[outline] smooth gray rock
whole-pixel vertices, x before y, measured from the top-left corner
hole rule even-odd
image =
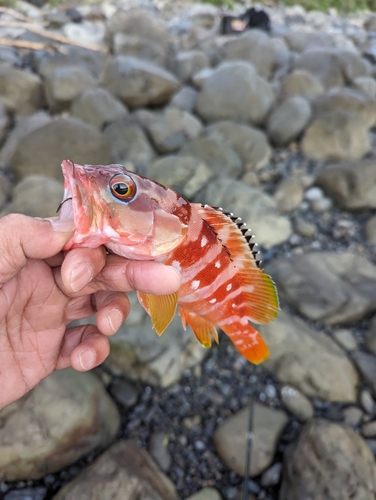
[[[97,377],[90,372],[79,373],[70,368],[53,373],[22,398],[0,411],[0,469],[4,480],[11,481],[26,479],[38,479],[73,463],[95,449],[104,447],[110,443],[119,429],[120,419],[117,409]]]
[[[191,156],[205,163],[212,171],[214,175],[217,175],[237,177],[241,174],[242,168],[242,164],[239,157],[232,148],[225,143],[214,138],[206,137],[198,138],[188,143],[181,149],[180,154],[186,156]]]
[[[356,387],[359,381],[357,372],[343,350],[329,337],[322,332],[318,332],[311,329],[300,319],[280,310],[277,320],[267,325],[260,325],[259,329],[270,350],[270,356],[264,363],[265,368],[271,371],[281,383],[292,385],[306,395],[332,401],[345,401],[354,402],[356,398]],[[266,266],[266,271],[269,272],[270,266]]]
[[[345,425],[331,422],[321,419],[315,419],[306,424],[296,444],[290,449],[285,458],[284,474],[279,499],[284,500],[300,500],[304,499],[319,500],[326,498],[333,500],[342,500],[352,498],[362,500],[374,500],[376,493],[375,470],[374,459],[370,450],[364,440],[351,429]]]
[[[34,217],[51,217],[56,216],[56,211],[59,204],[59,200],[63,199],[64,190],[61,182],[41,175],[31,175],[26,177],[15,186],[12,195],[12,199],[0,214],[2,216],[11,213],[19,213]]]
[[[253,435],[250,466],[250,473],[251,477],[257,476],[270,465],[273,459],[277,442],[280,435],[288,420],[286,414],[279,410],[274,410],[256,403],[253,403],[254,418],[253,423]],[[214,436],[214,443],[219,454],[228,467],[239,475],[244,476],[247,441],[246,437],[247,433],[249,417],[249,407],[245,407],[230,417],[216,429]]]
[[[194,88],[187,86],[183,86],[176,92],[169,103],[170,107],[174,107],[191,112],[193,111],[197,97],[198,93]]]
[[[274,194],[274,199],[277,204],[279,209],[283,212],[287,212],[292,210],[298,206],[302,202],[304,193],[301,181],[297,175],[293,176],[287,177],[278,184],[276,190]]]
[[[176,155],[171,155],[159,158],[147,167],[146,174],[147,176],[180,193],[190,199],[205,186],[209,179],[213,177],[214,173],[205,163],[200,160],[190,156]]]
[[[206,136],[217,139],[220,142],[228,145],[235,151],[242,161],[244,170],[258,170],[266,166],[270,159],[272,152],[265,134],[261,130],[248,126],[229,121],[222,121],[209,125],[206,129]]]
[[[149,105],[155,106],[167,103],[179,87],[179,82],[173,74],[165,70],[150,62],[130,56],[119,55],[108,62],[102,75],[101,84],[131,109],[137,108]]]
[[[325,90],[321,82],[308,71],[300,69],[296,69],[286,75],[281,81],[280,94],[282,98],[286,98],[298,95],[308,99],[311,99],[325,92]]]
[[[352,352],[352,358],[356,365],[362,376],[370,387],[374,397],[376,396],[376,356],[364,352],[358,351]]]
[[[251,63],[240,61],[224,62],[214,69],[211,75],[204,81],[196,102],[196,112],[205,120],[209,122],[227,119],[242,122],[257,124],[263,123],[274,101],[274,96],[272,88],[267,81],[258,75],[254,67]]]
[[[127,108],[106,89],[102,88],[90,88],[85,90],[73,101],[71,108],[71,114],[81,120],[100,129],[105,125],[108,124],[121,117],[127,115]]]
[[[368,133],[368,128],[362,119],[358,114],[347,111],[341,111],[337,110],[330,113],[323,114],[314,119],[305,132],[301,145],[302,152],[310,158],[327,161],[334,160],[359,159],[369,152],[371,148],[370,139]]]
[[[191,495],[184,500],[222,500],[222,497],[218,491],[214,488],[208,487],[206,487]]]
[[[109,498],[113,500],[129,500],[139,498],[143,500],[179,500],[173,483],[159,469],[148,453],[131,441],[120,441],[110,447],[72,481],[65,486],[54,496],[52,500],[103,500]]]
[[[348,210],[371,209],[376,208],[376,160],[363,160],[365,161],[351,162],[347,161],[339,164],[330,165],[321,170],[316,179],[316,184],[322,187],[326,194],[334,200],[334,202],[342,208]]]
[[[358,54],[353,51],[344,49],[332,48],[325,49],[312,47],[303,52],[296,60],[294,64],[294,69],[302,69],[310,72],[323,84],[326,89],[337,86],[341,87],[346,84],[351,84],[357,77],[369,76],[370,72],[369,64]]]
[[[44,82],[47,101],[49,108],[54,112],[59,112],[70,107],[73,101],[86,89],[95,87],[96,83],[95,79],[85,69],[78,66],[64,66],[60,67],[56,67],[45,75]]]
[[[327,324],[343,324],[355,321],[376,310],[376,267],[364,257],[350,252],[312,252],[301,255],[297,255],[292,259],[284,257],[270,263],[267,267],[268,274],[272,275],[282,298],[298,309],[300,313],[314,321],[321,321]]]
[[[257,29],[253,29],[251,30],[245,30],[240,36],[235,36],[225,43],[224,44],[222,50],[222,56],[224,60],[233,61],[246,61],[252,63],[255,67],[260,76],[266,79],[270,79],[275,62],[274,48],[270,38],[265,32]]]
[[[132,8],[130,9],[118,9],[106,24],[106,35],[107,41],[111,44],[115,54],[122,54],[135,57],[149,61],[161,66],[166,66],[171,56],[172,50],[172,40],[164,22],[152,13],[145,9]]]
[[[15,68],[6,63],[0,63],[0,104],[2,104],[10,111],[22,115],[30,115],[39,109],[43,104],[42,80],[39,76],[29,71]]]
[[[173,68],[175,73],[181,82],[185,83],[190,82],[192,77],[201,70],[210,66],[210,62],[208,58],[204,52],[199,50],[191,50],[189,51],[182,51],[177,54],[176,57]]]
[[[62,51],[57,51],[49,53],[45,51],[38,51],[35,55],[35,61],[39,73],[42,77],[46,77],[51,72],[58,68],[65,66],[74,67],[79,67],[92,76],[97,81],[103,70],[105,62],[109,56],[103,52],[90,50],[82,47],[71,45],[62,45]]]
[[[63,159],[69,158],[78,163],[95,164],[110,164],[113,160],[108,143],[105,138],[97,129],[74,118],[59,118],[33,131],[22,138],[19,142],[16,150],[10,161],[10,165],[17,178],[21,179],[32,174],[44,175],[62,180],[60,164]]]
[[[310,103],[304,98],[300,96],[294,96],[285,100],[276,106],[268,119],[267,128],[268,135],[272,142],[279,146],[287,144],[298,137],[306,127],[310,120],[312,115]]]
[[[6,140],[3,146],[0,150],[0,166],[7,168],[17,148],[20,141],[29,134],[38,129],[51,122],[52,120],[51,116],[42,110],[29,116],[21,118],[16,124],[14,128],[10,131]]]
[[[199,137],[203,129],[202,122],[189,112],[173,108],[166,108],[163,113],[151,114],[151,118],[146,126],[146,128],[156,148],[161,153],[168,153],[176,151],[180,149],[188,142]]]
[[[362,119],[366,127],[370,128],[374,126],[376,122],[376,99],[372,98],[360,91],[347,87],[335,87],[320,95],[313,100],[312,105],[313,112],[316,117],[322,114],[332,113],[334,111],[340,111],[357,113]]]
[[[113,157],[116,163],[124,164],[128,162],[132,163],[137,167],[143,167],[155,158],[155,152],[149,141],[145,132],[141,126],[137,123],[125,116],[114,121],[108,126],[104,130],[103,134],[110,146]]]
[[[295,31],[290,31],[285,34],[284,38],[291,51],[304,53],[308,50],[315,50],[320,49],[327,50],[334,46],[332,37],[328,33],[316,31],[309,31],[297,30]]]
[[[309,399],[301,392],[292,386],[286,385],[281,388],[281,398],[282,402],[286,409],[290,411],[298,420],[304,422],[312,418],[314,414],[314,410],[312,405]]]

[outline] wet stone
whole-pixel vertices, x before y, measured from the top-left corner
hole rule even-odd
[[[264,366],[274,374],[280,382],[293,386],[307,396],[312,396],[331,401],[345,401],[354,402],[356,398],[356,389],[359,379],[355,369],[343,350],[339,348],[337,344],[322,332],[314,331],[299,318],[280,310],[277,320],[267,325],[263,325],[259,328],[270,350],[270,357],[264,361]]]
[[[136,498],[137,495],[144,500],[179,500],[174,485],[160,470],[147,452],[137,447],[133,441],[120,441],[109,448],[71,482],[64,487],[54,496],[54,500],[75,500],[79,498],[83,500],[102,500],[111,496],[115,500],[123,498]]]
[[[344,408],[342,411],[343,419],[345,423],[354,428],[356,428],[360,423],[362,419],[363,415],[363,413],[361,409],[355,406],[351,406]]]
[[[281,398],[282,402],[286,409],[290,411],[298,420],[304,422],[312,418],[314,414],[314,410],[312,405],[309,399],[301,392],[291,386],[282,386],[281,393]]]
[[[250,474],[252,477],[258,475],[269,466],[274,456],[276,443],[279,436],[287,422],[287,418],[284,412],[270,409],[255,402],[253,406],[254,416],[254,436],[252,444]],[[214,441],[218,452],[227,465],[238,474],[244,476],[244,471],[247,439],[246,441],[246,436],[249,418],[249,407],[246,407],[232,416],[217,428],[214,435]]]
[[[351,330],[347,329],[341,329],[333,331],[333,336],[338,343],[345,349],[351,351],[356,350],[358,346],[357,343],[356,339],[353,334]]]
[[[172,459],[167,447],[168,443],[168,435],[163,432],[157,432],[153,433],[150,440],[149,449],[150,454],[156,462],[159,467],[162,471],[167,472],[170,468]]]
[[[132,382],[122,378],[116,378],[112,381],[110,389],[111,393],[122,406],[127,409],[133,407],[137,402],[139,398],[139,389],[136,384]]]
[[[375,405],[375,401],[372,396],[369,390],[367,389],[363,389],[360,394],[360,403],[362,407],[368,414],[373,415],[375,412],[376,407]]]
[[[355,490],[359,498],[366,500],[372,500],[376,493],[376,484],[374,474],[374,457],[364,440],[351,429],[344,425],[327,421],[323,419],[314,419],[306,424],[297,441],[285,457],[285,469],[280,494],[281,500],[301,500],[303,495],[309,495],[312,500],[319,500],[329,495],[333,500],[342,500],[351,496]]]

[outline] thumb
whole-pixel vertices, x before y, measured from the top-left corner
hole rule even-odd
[[[73,233],[74,229],[74,225],[72,220],[44,219],[34,218],[19,214],[11,214],[0,218],[0,285],[2,285],[14,276],[26,265],[27,259],[45,259],[53,256],[60,252]]]

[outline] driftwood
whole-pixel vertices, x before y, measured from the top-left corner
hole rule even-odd
[[[50,32],[46,30],[35,26],[29,22],[11,21],[4,21],[0,20],[0,27],[17,28],[21,28],[46,38],[50,39],[55,42],[63,44],[67,44],[89,49],[94,51],[107,52],[105,48],[96,45],[74,41],[62,35]],[[56,49],[55,44],[51,44],[39,42],[29,42],[20,40],[16,40],[2,37],[4,38],[0,38],[0,44],[22,48],[27,48],[33,50],[47,50]]]

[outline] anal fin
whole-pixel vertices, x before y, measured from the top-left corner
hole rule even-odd
[[[186,310],[182,308],[179,308],[179,314],[181,318],[184,330],[188,324],[192,329],[197,339],[203,346],[209,348],[212,344],[212,340],[212,335],[217,344],[219,343],[218,333],[213,323],[208,321],[202,317],[192,312]]]
[[[162,335],[162,334],[171,322],[175,314],[178,300],[178,292],[167,295],[155,295],[142,292],[137,292],[139,301],[144,308],[151,317],[152,325],[158,335]]]

